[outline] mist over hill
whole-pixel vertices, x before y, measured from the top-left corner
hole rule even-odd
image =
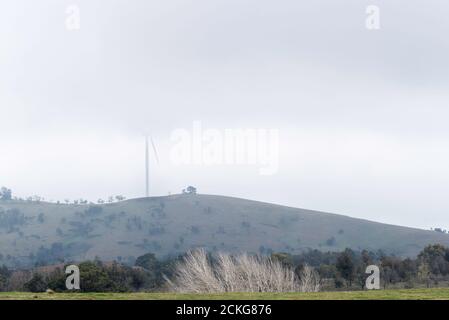
[[[21,201],[0,201],[0,264],[17,267],[53,262],[76,261],[99,258],[103,260],[116,260],[126,263],[145,253],[152,252],[160,257],[177,255],[195,247],[204,247],[211,251],[246,252],[267,254],[274,252],[298,253],[310,249],[318,249],[324,251],[340,251],[347,247],[357,250],[365,249],[403,256],[414,256],[428,244],[439,243],[449,246],[449,235],[430,231],[378,223],[346,216],[222,196],[185,194],[160,197],[143,198],[102,205],[74,205]]]

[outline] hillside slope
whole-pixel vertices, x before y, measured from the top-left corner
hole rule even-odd
[[[449,235],[428,231],[384,224],[332,214],[228,197],[208,195],[174,195],[172,196],[135,199],[106,205],[71,205],[33,202],[5,201],[0,202],[0,264],[24,266],[40,261],[77,260],[100,258],[104,260],[116,259],[125,262],[131,262],[138,256],[148,252],[153,252],[160,256],[177,254],[194,247],[205,247],[211,250],[236,252],[243,251],[268,254],[271,250],[295,253],[311,248],[323,250],[337,251],[345,248],[379,250],[403,256],[415,256],[426,244],[439,243],[449,246]]]

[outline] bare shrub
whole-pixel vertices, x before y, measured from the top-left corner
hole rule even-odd
[[[175,274],[172,280],[166,279],[172,291],[180,292],[199,293],[244,292],[293,292],[297,291],[310,292],[319,290],[319,279],[317,274],[311,267],[307,266],[304,268],[299,279],[291,268],[284,266],[279,262],[268,257],[256,256],[245,254],[234,256],[223,253],[218,254],[212,261],[205,250],[201,249],[188,252],[184,260],[177,264]]]
[[[302,292],[318,292],[320,289],[320,279],[318,274],[313,268],[306,264],[305,264],[300,273],[299,278],[299,291]]]
[[[168,280],[171,288],[175,291],[182,292],[202,293],[225,292],[222,284],[216,276],[215,272],[212,267],[205,250],[201,249],[199,250],[189,251],[184,258],[183,262],[178,264],[176,269],[174,282]]]

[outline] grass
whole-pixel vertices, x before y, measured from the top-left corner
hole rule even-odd
[[[51,293],[4,292],[0,293],[0,300],[449,300],[449,288],[434,288],[430,289],[413,289],[391,290],[363,291],[331,292],[307,293],[239,293],[217,294],[185,294],[163,293]]]

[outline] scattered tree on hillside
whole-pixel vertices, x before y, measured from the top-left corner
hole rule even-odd
[[[123,201],[127,198],[122,195],[118,195],[114,197],[116,198],[115,199],[118,201]]]
[[[436,232],[443,233],[445,234],[449,232],[445,229],[441,228],[434,228],[432,229],[431,227],[431,231],[432,230]]]
[[[190,229],[191,233],[195,234],[199,234],[200,233],[200,229],[199,226],[193,225],[195,226],[191,226]]]
[[[44,200],[44,198],[38,195],[33,195],[35,196],[28,197],[27,200],[33,202],[40,202]]]
[[[332,237],[326,240],[326,245],[329,246],[334,246],[336,245],[336,241],[335,237],[332,236]]]
[[[182,193],[185,194],[197,194],[197,190],[196,188],[192,186],[188,186],[187,188],[182,190]]]
[[[101,214],[103,212],[103,208],[100,206],[95,205],[91,205],[84,211],[87,216],[93,216]]]
[[[37,219],[39,223],[44,223],[45,219],[45,217],[44,213],[40,213],[38,216],[38,219]]]
[[[13,199],[12,198],[12,193],[11,189],[5,188],[7,187],[2,187],[0,190],[0,200],[4,200],[4,201]]]

